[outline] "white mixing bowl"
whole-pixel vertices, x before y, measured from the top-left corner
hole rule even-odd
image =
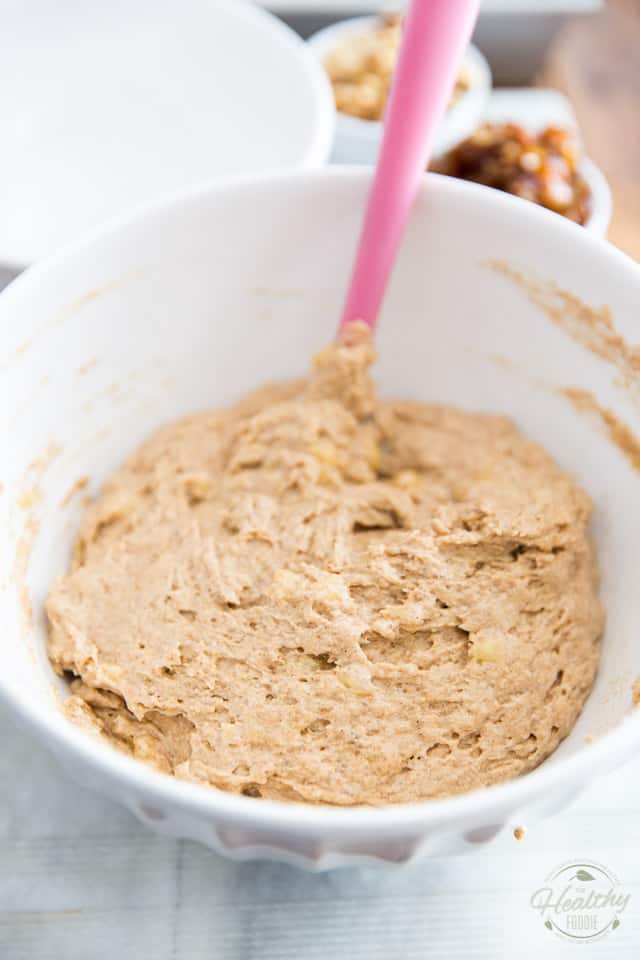
[[[64,500],[75,481],[88,474],[91,493],[156,426],[194,410],[226,404],[263,380],[299,375],[335,330],[369,183],[367,170],[338,168],[209,186],[137,215],[22,275],[0,297],[1,522],[4,533],[0,547],[0,691],[18,720],[52,749],[74,778],[119,800],[153,828],[194,838],[232,857],[272,856],[318,868],[364,859],[397,861],[474,846],[507,827],[560,809],[595,776],[620,763],[640,744],[640,714],[631,715],[631,682],[640,671],[638,563],[640,512],[637,508],[638,476],[624,454],[555,388],[568,385],[587,389],[633,429],[640,430],[640,412],[631,386],[623,387],[618,369],[571,338],[513,282],[486,264],[488,260],[508,261],[527,276],[554,281],[594,307],[609,303],[616,330],[633,341],[637,337],[640,267],[579,227],[509,196],[443,177],[425,178],[380,322],[378,379],[383,393],[509,413],[592,493],[608,623],[597,684],[573,733],[539,769],[515,781],[450,799],[378,809],[336,809],[257,800],[174,780],[118,753],[68,723],[57,708],[63,686],[46,662],[43,604],[52,577],[64,571],[81,511],[81,494]],[[33,611],[32,623],[23,609],[28,598]]]

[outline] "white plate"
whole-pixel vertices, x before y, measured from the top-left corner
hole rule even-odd
[[[22,0],[0,4],[0,115],[2,119],[2,146],[0,150],[0,264],[24,265],[68,242],[94,224],[187,186],[220,175],[262,171],[288,166],[310,166],[326,160],[332,139],[333,107],[329,86],[315,59],[292,31],[257,7],[235,0],[117,0],[102,3],[95,0]]]
[[[483,0],[481,13],[520,14],[575,14],[591,12],[603,6],[604,0]],[[265,7],[284,14],[303,14],[340,13],[347,14],[360,11],[367,12],[378,6],[388,9],[398,9],[405,5],[402,0],[392,3],[374,3],[370,0],[257,0]]]

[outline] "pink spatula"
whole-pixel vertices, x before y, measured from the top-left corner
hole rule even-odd
[[[359,318],[374,328],[390,273],[421,178],[429,159],[435,130],[446,109],[458,67],[470,38],[478,12],[479,0],[411,0],[404,23],[403,37],[385,116],[383,137],[340,327]]]

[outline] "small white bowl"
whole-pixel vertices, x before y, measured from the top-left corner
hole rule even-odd
[[[483,121],[496,124],[515,123],[538,134],[547,126],[558,126],[573,130],[580,139],[580,133],[574,111],[569,100],[555,89],[535,88],[503,88],[492,91]],[[592,161],[586,158],[581,163],[580,172],[590,187],[592,196],[592,213],[584,228],[602,237],[606,236],[612,213],[612,196],[608,182],[599,167]]]
[[[611,221],[612,211],[612,196],[609,184],[600,168],[590,159],[584,158],[580,166],[580,172],[590,188],[592,197],[592,210],[589,218],[584,225],[584,229],[605,239]]]
[[[481,122],[492,86],[490,66],[482,53],[475,46],[470,45],[465,55],[464,61],[470,72],[470,86],[448,110],[440,126],[434,146],[434,156],[438,156],[450,149],[471,134]],[[336,111],[336,124],[332,160],[336,163],[358,164],[375,162],[382,135],[382,123],[358,118]],[[313,34],[307,41],[313,51],[323,65],[326,55],[349,35],[360,34],[372,28],[380,19],[376,16],[366,16],[340,21]]]
[[[581,228],[601,238],[605,239],[610,224],[612,213],[612,195],[608,182],[599,167],[586,157],[580,164],[580,172],[590,189],[592,197],[592,208],[590,216]],[[534,203],[541,210],[553,217],[559,217],[566,219],[562,215]],[[491,187],[483,185],[475,185],[481,189],[493,192],[500,192]],[[529,200],[513,197],[523,203],[530,204]]]
[[[535,771],[514,781],[449,799],[380,808],[335,808],[257,800],[173,779],[121,754],[69,723],[58,709],[65,684],[53,674],[46,658],[44,602],[53,578],[65,570],[82,508],[80,497],[66,497],[79,477],[88,475],[93,494],[119,463],[159,425],[193,411],[225,405],[261,382],[299,375],[335,331],[371,178],[371,169],[325,168],[207,186],[144,211],[23,274],[0,295],[0,668],[0,694],[15,717],[48,746],[77,780],[121,801],[152,828],[196,839],[233,858],[274,857],[317,869],[365,861],[394,862],[474,848],[503,830],[561,809],[598,775],[619,764],[640,746],[640,711],[631,712],[631,684],[640,673],[640,593],[637,582],[640,512],[637,508],[638,474],[620,450],[557,390],[569,386],[591,391],[600,403],[640,435],[640,407],[612,364],[569,336],[517,285],[487,264],[506,261],[526,277],[553,282],[594,308],[607,303],[615,330],[631,344],[637,343],[640,267],[611,246],[567,220],[503,193],[435,174],[424,178],[380,321],[378,378],[381,393],[509,414],[591,493],[596,506],[594,533],[597,542],[607,625],[597,683],[575,728],[558,750]]]

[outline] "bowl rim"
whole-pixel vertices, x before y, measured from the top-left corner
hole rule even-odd
[[[477,825],[498,822],[504,815],[511,816],[533,799],[544,799],[551,788],[564,787],[570,794],[578,792],[586,781],[618,765],[640,747],[640,710],[629,710],[620,723],[592,743],[581,745],[573,754],[555,763],[544,763],[516,779],[452,797],[374,807],[338,807],[251,798],[163,774],[123,754],[67,720],[54,703],[43,704],[20,691],[11,681],[0,674],[0,702],[4,702],[20,721],[59,756],[74,757],[89,768],[118,783],[129,800],[133,787],[147,800],[197,814],[214,821],[222,819],[255,827],[285,830],[290,833],[358,837],[373,832],[385,838],[455,822]],[[338,165],[313,170],[295,169],[218,180],[186,189],[115,219],[26,270],[0,293],[0,314],[10,312],[15,302],[48,275],[85,254],[97,243],[109,240],[146,219],[165,218],[216,197],[259,190],[284,190],[302,184],[307,188],[330,181],[357,185],[370,180],[373,172],[370,166]],[[566,237],[566,248],[573,251],[581,246],[599,255],[628,282],[635,281],[640,296],[640,266],[626,254],[579,225],[511,195],[457,179],[430,173],[424,175],[420,193],[433,188],[461,203],[492,208],[526,224],[527,219]]]
[[[312,50],[329,82],[333,110],[336,117],[336,124],[348,135],[375,142],[381,136],[383,124],[382,120],[369,120],[351,115],[336,109],[332,86],[323,62],[325,56],[342,36],[351,33],[361,33],[368,27],[379,21],[379,15],[373,14],[335,21],[312,34],[305,41]],[[489,64],[485,56],[475,44],[469,42],[461,63],[468,64],[473,74],[473,81],[454,104],[445,112],[445,123],[465,112],[480,99],[484,103],[492,87],[492,76]]]

